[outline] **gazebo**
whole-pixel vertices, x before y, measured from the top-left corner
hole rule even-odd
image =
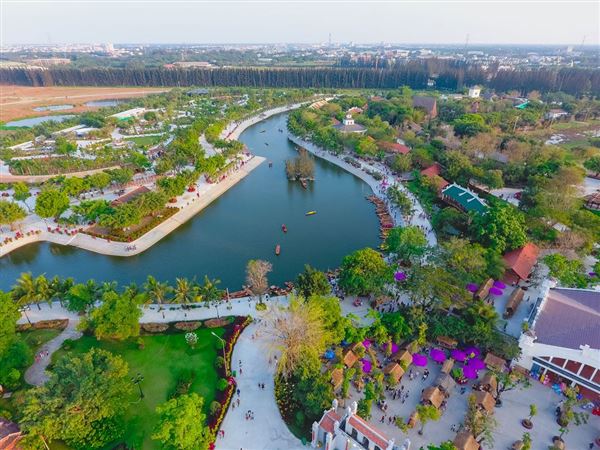
[[[359,359],[357,355],[351,350],[347,350],[344,355],[343,358],[343,362],[346,367],[349,368],[353,367]]]
[[[458,433],[455,438],[453,442],[454,446],[459,450],[479,450],[480,446],[470,432],[465,430]]]
[[[482,390],[492,393],[496,392],[497,388],[497,378],[492,372],[488,371],[481,380],[479,384]]]
[[[456,340],[452,338],[445,336],[438,336],[436,340],[437,340],[438,344],[449,349],[453,349],[457,347],[458,344]]]
[[[456,385],[456,383],[452,377],[449,374],[441,373],[437,378],[434,384],[441,390],[447,394],[449,394],[453,390]]]
[[[485,356],[484,362],[489,369],[494,369],[500,371],[504,370],[504,369],[506,365],[506,361],[504,359],[497,356],[490,352],[491,353],[487,353],[486,358]]]
[[[391,356],[391,360],[399,363],[403,360],[407,365],[407,366],[411,364],[412,362],[412,354],[406,349],[404,348],[399,350]]]
[[[483,299],[487,297],[489,293],[489,291],[493,286],[494,281],[491,277],[483,284],[481,286],[477,292],[476,292],[474,297],[479,300]]]
[[[333,386],[333,390],[336,391],[340,388],[343,382],[344,377],[343,370],[342,368],[335,368],[331,373],[331,382]]]
[[[455,362],[455,360],[451,358],[448,358],[443,364],[441,370],[441,372],[445,374],[449,374],[453,367]]]
[[[423,391],[421,400],[423,404],[429,404],[439,409],[442,403],[445,399],[444,393],[437,387],[430,386]]]
[[[393,379],[395,383],[398,383],[404,374],[405,372],[404,370],[399,363],[395,362],[391,362],[384,368],[383,373]]]
[[[477,406],[481,408],[481,410],[486,412],[487,414],[491,414],[494,412],[495,404],[495,400],[492,395],[488,392],[484,391],[477,391],[474,393],[475,397]]]

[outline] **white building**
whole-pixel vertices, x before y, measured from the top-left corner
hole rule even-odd
[[[133,117],[138,117],[145,113],[146,109],[142,107],[137,107],[139,108],[134,108],[117,113],[110,116],[110,117],[114,117],[118,119],[119,120],[121,120]]]
[[[352,449],[365,450],[403,450],[408,449],[410,445],[410,441],[406,442],[403,446],[399,447],[394,445],[394,440],[389,438],[372,425],[357,415],[357,403],[353,402],[351,407],[347,407],[341,416],[337,411],[338,407],[337,399],[332,402],[332,408],[324,412],[323,416],[319,422],[314,422],[312,428],[312,435],[311,446],[314,448],[321,448],[325,450],[348,450]]]
[[[545,281],[540,296],[529,318],[529,330],[522,334],[519,341],[522,353],[516,364],[530,371],[532,375],[544,382],[555,384],[565,383],[579,388],[580,393],[591,400],[600,401],[600,292],[595,290],[560,288],[550,288],[550,281]]]
[[[474,86],[469,88],[468,95],[471,98],[479,98],[481,93],[481,88],[478,86]]]

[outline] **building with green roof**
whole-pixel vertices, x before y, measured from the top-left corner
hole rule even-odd
[[[478,214],[482,214],[486,212],[488,207],[484,201],[473,192],[457,184],[453,183],[444,188],[441,193],[442,199],[454,206],[468,213],[473,212]]]

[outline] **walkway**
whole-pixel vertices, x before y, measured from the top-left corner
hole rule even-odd
[[[69,314],[70,318],[67,327],[59,335],[42,346],[38,351],[38,353],[43,353],[48,352],[48,354],[36,360],[26,371],[24,377],[26,382],[31,385],[39,386],[45,383],[49,378],[45,371],[51,361],[52,354],[61,347],[65,340],[70,339],[78,339],[83,334],[77,330],[77,326],[79,323],[79,318],[73,318],[71,314]]]

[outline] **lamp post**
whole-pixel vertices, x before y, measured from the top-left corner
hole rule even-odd
[[[215,337],[220,340],[222,344],[223,356],[225,364],[225,368],[226,376],[230,375],[229,374],[229,368],[225,351],[225,340],[220,337],[215,333],[211,331],[211,334]]]
[[[141,388],[141,383],[144,379],[144,377],[141,373],[137,373],[137,375],[131,378],[132,383],[138,386],[139,391],[140,395],[140,399],[142,399],[144,398],[144,394]]]
[[[19,310],[21,312],[24,314],[29,324],[31,324],[31,322],[28,316],[27,311],[31,310],[30,305],[24,305],[20,307]]]

